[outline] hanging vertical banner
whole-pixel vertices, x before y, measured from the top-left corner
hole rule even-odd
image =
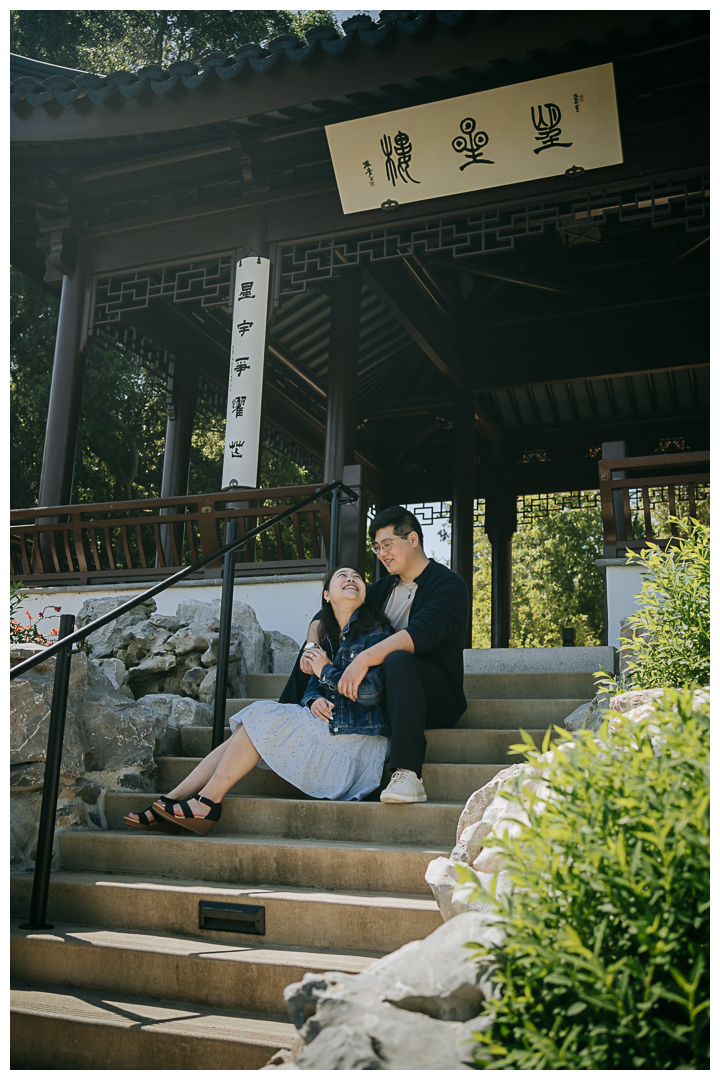
[[[256,487],[260,444],[261,412],[270,264],[269,259],[249,256],[237,262],[233,301],[232,336],[222,485],[223,489],[236,486],[252,488]]]

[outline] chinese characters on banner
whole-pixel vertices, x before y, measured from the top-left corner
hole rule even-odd
[[[381,207],[385,202],[394,205],[557,175],[570,170],[588,170],[623,162],[612,63],[328,126],[326,131],[343,210],[347,214]]]
[[[256,487],[259,453],[262,395],[270,263],[268,259],[250,256],[237,263],[233,298],[232,335],[222,488],[238,486],[252,488]]]

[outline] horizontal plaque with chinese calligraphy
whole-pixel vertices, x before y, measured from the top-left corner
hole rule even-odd
[[[482,189],[617,164],[623,161],[612,63],[336,124],[325,127],[343,209],[346,214]]]
[[[233,317],[222,489],[236,486],[251,488],[256,487],[259,453],[262,397],[270,263],[268,259],[251,256],[239,261],[236,267],[233,301]]]

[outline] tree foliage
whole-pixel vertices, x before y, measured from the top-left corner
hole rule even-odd
[[[627,561],[642,566],[643,587],[638,595],[639,609],[629,619],[634,641],[623,646],[630,654],[628,674],[633,687],[643,688],[663,686],[708,686],[710,679],[710,527],[695,519],[670,519],[682,533],[677,547],[664,551],[654,542]]]
[[[513,539],[512,556],[512,604],[511,647],[545,647],[562,645],[562,627],[575,627],[577,646],[602,644],[604,621],[604,593],[601,572],[593,565],[604,549],[600,510],[583,508],[558,511],[519,527]],[[477,530],[474,552],[473,629],[473,648],[490,648],[491,611],[491,545],[485,533]]]
[[[498,997],[484,1006],[494,1022],[490,1031],[479,1036],[477,1067],[493,1069],[661,1070],[709,1069],[709,704],[693,704],[692,693],[669,691],[652,716],[637,723],[627,720],[610,738],[607,721],[599,732],[577,731],[574,744],[543,758],[527,735],[526,759],[542,769],[549,792],[518,788],[515,798],[523,805],[530,823],[491,841],[503,861],[512,891],[496,888],[499,878],[486,894],[475,872],[465,867],[457,872],[466,882],[455,895],[492,902],[508,933],[504,945],[495,952]]]
[[[91,344],[86,359],[72,495],[73,502],[95,502],[158,497],[160,493],[167,416],[164,390],[131,354]],[[13,268],[11,272],[11,448],[10,463],[12,507],[35,507],[39,488],[59,301]],[[220,490],[224,444],[225,416],[195,416],[190,459],[189,492],[196,493]],[[308,471],[283,455],[263,447],[261,462],[261,486],[284,486],[309,482]]]
[[[151,63],[166,65],[179,60],[198,60],[203,56],[218,50],[230,54],[243,45],[251,43],[263,44],[284,33],[302,34],[313,25],[337,25],[334,13],[328,10],[301,11],[236,9],[232,10],[116,10],[94,9],[90,10],[11,10],[11,52],[46,62],[104,74],[117,70],[135,70]]]

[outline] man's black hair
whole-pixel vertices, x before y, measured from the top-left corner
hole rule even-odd
[[[413,531],[417,533],[421,550],[423,546],[423,531],[418,519],[404,507],[397,505],[382,510],[369,525],[369,536],[374,543],[376,531],[391,525],[395,535],[404,536]]]

